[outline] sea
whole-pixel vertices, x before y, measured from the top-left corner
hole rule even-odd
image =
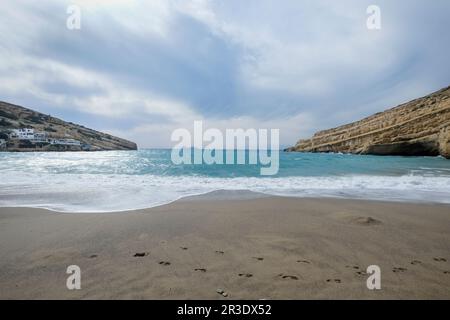
[[[135,151],[70,152],[0,152],[0,206],[35,207],[64,212],[111,212],[154,207],[172,202],[180,198],[222,190],[246,190],[269,195],[296,197],[317,197],[436,203],[450,203],[450,161],[441,157],[409,157],[360,155],[321,153],[279,153],[279,172],[272,176],[260,176],[261,164],[247,164],[174,164],[171,159],[171,149],[143,149]]]

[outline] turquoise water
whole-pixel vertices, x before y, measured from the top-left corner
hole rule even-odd
[[[185,196],[205,193],[216,190],[247,190],[276,195],[303,197],[331,197],[450,203],[450,161],[440,157],[385,157],[362,155],[291,153],[280,152],[279,174],[272,176],[260,176],[260,165],[174,165],[171,160],[171,150],[154,149],[150,150],[129,151],[54,153],[0,153],[0,206],[32,206],[72,212],[95,211],[114,211],[150,207],[170,202]]]

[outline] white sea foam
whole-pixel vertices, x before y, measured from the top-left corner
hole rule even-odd
[[[419,201],[445,203],[450,203],[450,181],[449,177],[408,175],[398,176],[380,176],[358,175],[306,177],[297,176],[272,178],[250,177],[220,178],[201,176],[167,176],[146,174],[142,175],[110,174],[67,174],[42,172],[24,173],[19,174],[14,171],[5,171],[1,173],[0,190],[0,206],[21,206],[38,207],[67,212],[102,212],[127,210],[152,207],[171,202],[180,198],[192,195],[202,194],[217,190],[246,190],[274,195],[301,197],[337,197],[405,201]]]
[[[22,206],[39,207],[68,212],[99,212],[118,211],[151,207],[171,202],[183,197],[211,192],[217,190],[246,190],[274,195],[301,197],[333,197],[450,203],[450,161],[439,158],[417,158],[314,154],[281,154],[281,163],[279,177],[259,177],[259,169],[248,166],[174,166],[170,160],[170,150],[140,150],[127,152],[63,153],[0,153],[0,206]]]

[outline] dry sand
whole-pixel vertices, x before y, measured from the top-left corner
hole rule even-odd
[[[120,213],[57,213],[41,209],[19,208],[0,208],[0,299],[272,299],[388,299],[392,298],[409,299],[423,298],[450,299],[450,205],[414,204],[332,199],[303,199],[276,197],[239,197],[214,194],[177,201],[161,207]],[[81,290],[67,290],[66,285],[66,267],[74,264],[81,267]],[[381,269],[381,290],[367,290],[365,270],[369,265],[378,265]],[[219,288],[228,293],[227,297],[217,294]],[[145,253],[143,257],[133,257],[137,253]]]

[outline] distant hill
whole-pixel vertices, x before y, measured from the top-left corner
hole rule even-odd
[[[450,86],[424,97],[409,102],[349,124],[315,133],[312,138],[299,140],[296,145],[285,150],[288,151],[317,152],[335,152],[382,155],[427,156],[441,155],[450,159]]]
[[[77,151],[82,150],[81,146],[66,146],[54,144],[41,143],[37,143],[9,138],[7,133],[11,133],[13,129],[32,128],[36,132],[45,133],[46,140],[51,141],[57,141],[53,139],[73,139],[78,141],[89,150],[93,151],[108,150],[137,150],[137,145],[133,142],[91,129],[47,115],[23,107],[0,101],[0,139],[7,140],[4,144],[3,149],[10,151],[61,151],[65,150],[70,151]]]

